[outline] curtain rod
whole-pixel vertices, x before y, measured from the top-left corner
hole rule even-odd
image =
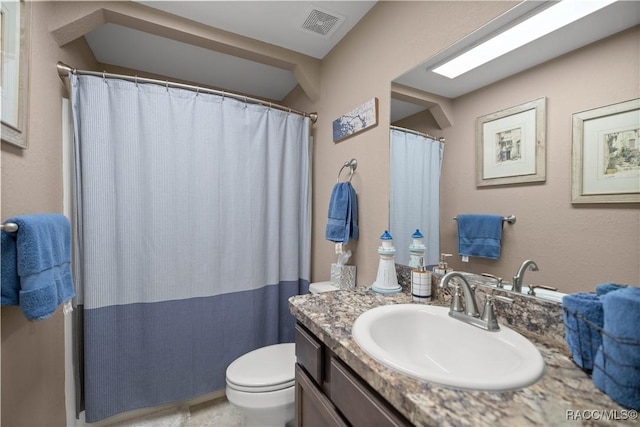
[[[257,104],[300,115],[308,117],[312,123],[316,123],[318,116],[317,112],[309,113],[304,112],[263,100],[230,92],[175,82],[173,82],[135,76],[124,75],[102,72],[98,72],[83,70],[78,70],[67,65],[59,61],[56,65],[60,78],[64,80],[71,73],[78,75],[88,75],[107,78],[106,77],[136,82],[149,83],[162,85],[194,91],[213,94],[232,98],[249,103]]]
[[[436,140],[442,143],[445,143],[445,138],[443,137],[437,138],[429,134],[405,128],[392,125],[390,125],[391,130],[392,129],[401,131],[414,134],[432,139],[432,140]]]

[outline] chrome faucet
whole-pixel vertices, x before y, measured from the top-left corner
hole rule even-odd
[[[525,260],[522,264],[513,278],[513,286],[512,290],[516,292],[521,293],[522,291],[522,287],[524,278],[524,274],[527,268],[531,271],[539,271],[537,264],[532,260]]]
[[[512,303],[514,301],[509,298],[499,296],[489,295],[487,297],[482,315],[479,313],[475,297],[475,286],[469,284],[466,278],[459,272],[449,272],[441,280],[439,285],[442,289],[448,286],[454,288],[454,293],[449,312],[449,316],[462,321],[489,331],[496,331],[500,329],[495,316],[493,301],[496,300]],[[454,284],[448,283],[454,278],[460,279],[461,284]],[[463,295],[459,292],[462,288]],[[464,297],[464,303],[461,301]]]

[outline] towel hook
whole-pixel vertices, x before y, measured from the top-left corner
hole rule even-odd
[[[343,165],[339,171],[337,179],[337,182],[341,181],[340,180],[340,175],[342,171],[345,167],[349,167],[350,169],[350,175],[348,181],[350,183],[354,173],[354,172],[357,168],[357,160],[354,158],[349,161],[346,161]]]

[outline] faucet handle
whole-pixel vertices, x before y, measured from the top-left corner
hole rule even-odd
[[[529,288],[528,295],[535,296],[535,288],[538,288],[553,291],[557,291],[558,289],[554,287],[550,286],[542,285],[533,285],[532,284],[528,285]]]
[[[511,304],[515,301],[511,298],[497,295],[487,295],[486,299],[489,301],[493,301],[494,300],[505,303],[510,304]]]
[[[459,284],[454,284],[454,293],[452,297],[450,308],[450,311],[459,312],[463,312],[464,310],[463,304],[462,301],[463,301],[462,297],[461,288]]]
[[[496,318],[495,311],[493,300],[511,304],[515,301],[510,298],[505,297],[496,295],[487,295],[485,300],[485,304],[481,319],[485,322],[487,326],[487,330],[492,331],[496,331],[500,329]]]
[[[503,282],[503,279],[500,277],[496,276],[492,274],[486,273],[481,273],[482,276],[495,279],[497,281],[496,286],[499,288],[503,288],[504,286],[502,282]]]

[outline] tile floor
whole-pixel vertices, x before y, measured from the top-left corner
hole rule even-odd
[[[111,427],[239,427],[242,423],[242,417],[232,405],[227,401],[225,397],[220,398],[191,406],[184,405],[159,411],[142,417],[116,423],[108,425]]]

